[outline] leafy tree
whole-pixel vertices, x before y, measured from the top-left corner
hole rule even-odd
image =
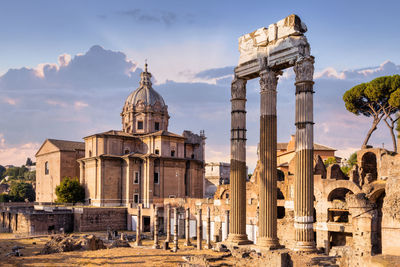
[[[34,181],[36,180],[36,171],[29,171],[24,173],[24,178],[25,180]]]
[[[0,165],[0,178],[1,180],[4,176],[5,171],[6,173],[6,168],[4,166]]]
[[[10,176],[11,178],[15,178],[15,179],[19,178],[23,178],[24,177],[24,173],[30,171],[24,166],[20,166],[22,167],[14,167],[8,168],[4,174],[4,176]]]
[[[347,161],[347,165],[348,164],[350,168],[357,164],[357,153],[355,152],[353,153],[352,153]]]
[[[377,126],[383,118],[390,131],[392,138],[395,153],[397,152],[396,139],[394,133],[394,127],[398,118],[394,115],[399,111],[400,105],[400,75],[394,75],[392,76],[385,76],[377,78],[367,83],[363,83],[355,86],[343,94],[343,99],[347,110],[357,115],[361,114],[367,117],[372,117],[373,121],[370,129],[367,134],[362,146],[366,146],[372,134],[377,128]]]
[[[26,166],[33,166],[33,162],[32,162],[31,158],[28,157],[26,161],[25,167]]]
[[[336,164],[337,162],[335,157],[330,157],[328,158],[324,161],[325,168],[326,167],[330,166],[328,165]]]
[[[0,196],[0,202],[9,202],[10,198],[10,196],[6,193],[1,193]]]
[[[83,202],[85,198],[85,190],[83,186],[79,183],[78,178],[71,178],[67,177],[66,176],[60,184],[60,185],[56,187],[57,202],[60,203],[72,203]]]
[[[9,195],[13,202],[21,202],[27,199],[32,203],[35,199],[35,192],[33,188],[32,184],[23,182],[15,182],[11,184]]]

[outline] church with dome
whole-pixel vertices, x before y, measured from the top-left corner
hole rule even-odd
[[[205,139],[204,132],[197,134],[185,130],[182,135],[168,132],[169,117],[168,108],[162,96],[152,88],[151,75],[146,66],[141,75],[139,87],[128,96],[123,106],[121,114],[122,124],[122,130],[112,130],[83,137],[85,143],[59,140],[47,139],[37,153],[37,202],[55,202],[55,187],[63,180],[63,169],[68,168],[70,177],[77,176],[85,188],[86,204],[97,206],[133,206],[140,203],[146,208],[164,198],[202,198],[204,189]]]

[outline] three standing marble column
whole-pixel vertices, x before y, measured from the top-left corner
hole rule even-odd
[[[277,235],[277,111],[276,107],[277,99],[277,89],[278,73],[268,69],[260,72],[260,142],[259,153],[261,168],[259,183],[259,232],[258,245],[269,248],[275,248],[279,247]]]
[[[230,232],[228,238],[228,242],[240,245],[251,243],[247,238],[246,229],[246,178],[247,174],[246,169],[246,80],[235,77],[231,85],[231,150],[230,173],[231,203]]]
[[[294,69],[296,76],[296,115],[295,119],[296,129],[296,166],[294,210],[295,237],[296,245],[295,250],[304,251],[314,251],[315,249],[313,226],[314,219],[313,214],[314,203],[313,202],[314,190],[313,171],[313,89],[314,58],[310,56],[296,62]]]

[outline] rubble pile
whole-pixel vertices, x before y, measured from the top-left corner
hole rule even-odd
[[[105,249],[106,247],[101,239],[93,235],[86,235],[82,236],[78,235],[57,235],[52,237],[50,241],[46,243],[40,254],[50,254],[55,253],[72,251],[81,250],[92,250]]]

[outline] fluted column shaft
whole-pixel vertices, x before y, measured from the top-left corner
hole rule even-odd
[[[247,244],[252,242],[247,239],[246,228],[246,80],[235,77],[231,85],[231,145],[230,178],[230,188],[231,192],[230,199],[231,206],[230,231],[227,241],[236,244]]]
[[[228,236],[229,232],[230,217],[229,215],[230,211],[228,210],[226,210],[225,213],[225,221],[226,233]]]
[[[167,232],[166,241],[171,242],[171,207],[169,203],[167,206],[167,220],[166,224],[167,230],[166,228]]]
[[[277,149],[277,111],[276,107],[277,99],[277,73],[271,70],[265,70],[260,73],[260,147],[259,151],[261,168],[259,190],[259,232],[258,245],[265,247],[274,248],[279,246],[277,235]]]
[[[207,249],[211,249],[211,220],[210,207],[207,207],[207,218],[206,235],[206,247]]]
[[[175,253],[178,249],[178,209],[176,208],[173,209],[174,215],[174,246],[173,251],[175,251]]]
[[[311,251],[315,250],[314,234],[313,229],[313,203],[314,188],[313,171],[313,92],[313,88],[314,58],[310,56],[302,59],[295,64],[294,69],[296,76],[296,115],[295,119],[296,129],[296,135],[295,139],[296,143],[295,195],[294,206],[295,218],[294,220],[296,245],[294,250],[305,251]]]
[[[197,238],[197,249],[200,250],[202,249],[202,212],[201,208],[199,208],[197,214],[197,234],[196,232]]]
[[[158,232],[159,223],[158,214],[158,207],[155,207],[154,214],[154,243],[153,248],[158,249],[159,247],[158,241],[159,243]]]
[[[137,207],[137,220],[136,237],[136,246],[141,246],[142,242],[141,241],[141,221],[142,223],[141,216],[141,205],[140,203]]]
[[[186,210],[185,227],[185,246],[189,246],[191,245],[190,238],[190,208],[187,208]]]

